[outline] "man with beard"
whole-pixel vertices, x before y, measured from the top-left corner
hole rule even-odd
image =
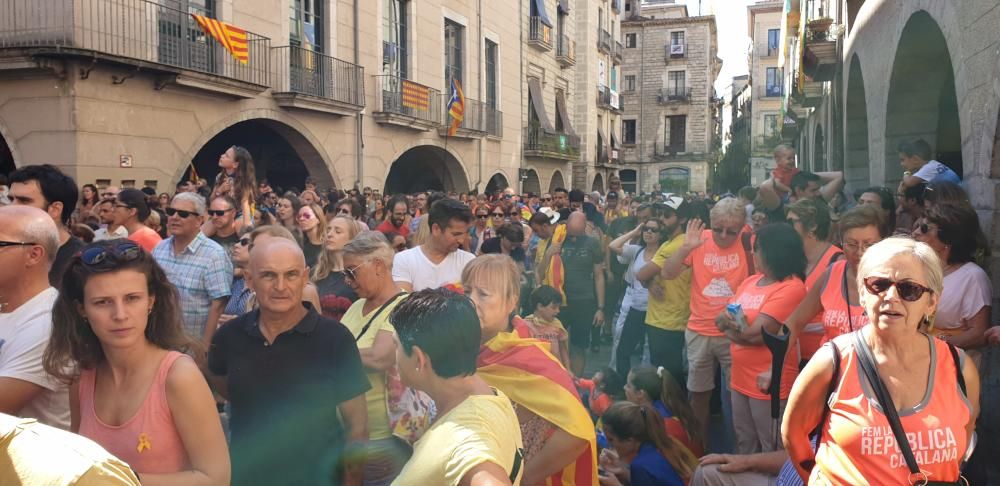
[[[392,269],[393,279],[402,290],[412,292],[460,282],[462,271],[467,263],[476,257],[473,254],[460,249],[468,235],[468,230],[473,218],[472,212],[468,206],[456,200],[446,198],[433,202],[427,215],[430,235],[426,243],[399,253],[395,256]],[[396,211],[403,206],[395,206],[392,217],[396,219]]]
[[[569,207],[569,192],[566,188],[558,187],[552,191],[553,197],[552,207],[557,210]]]
[[[409,205],[405,197],[401,197],[397,196],[392,199],[387,206],[390,211],[390,217],[379,225],[375,230],[385,234],[392,232],[402,235],[404,238],[409,236],[410,232],[410,228],[405,223],[406,219],[409,214]]]
[[[122,224],[115,224],[114,219],[115,199],[99,201],[97,208],[97,213],[103,227],[99,228],[95,231],[94,241],[97,241],[120,238],[126,238],[128,235],[128,230]]]

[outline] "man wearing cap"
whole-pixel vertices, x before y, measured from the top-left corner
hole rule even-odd
[[[151,252],[162,239],[156,232],[143,224],[150,215],[150,210],[147,204],[145,194],[141,191],[130,187],[122,190],[117,194],[112,215],[112,225],[124,227],[128,232],[128,239],[134,242],[148,252]]]

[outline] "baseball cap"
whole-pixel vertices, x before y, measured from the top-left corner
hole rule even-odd
[[[116,198],[122,203],[137,210],[137,217],[140,222],[144,221],[149,217],[150,211],[146,203],[146,198],[144,193],[140,190],[132,188],[128,188],[120,190]]]
[[[549,219],[551,224],[555,224],[561,219],[560,213],[549,207],[543,207],[538,209],[537,213],[545,214]]]

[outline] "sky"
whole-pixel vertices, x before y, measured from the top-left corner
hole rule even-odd
[[[716,19],[718,36],[718,55],[723,61],[723,66],[719,76],[715,83],[715,88],[717,95],[730,85],[732,77],[748,73],[747,54],[749,43],[747,28],[747,5],[755,3],[755,0],[675,0],[676,4],[687,4],[689,16],[699,16],[699,3],[701,7],[701,15],[715,15]]]

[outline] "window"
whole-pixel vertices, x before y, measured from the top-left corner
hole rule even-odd
[[[188,14],[197,14],[212,18],[216,17],[214,0],[161,0],[160,4],[175,9],[168,12],[161,11],[158,20],[157,56],[159,61],[163,63],[194,67],[209,72],[218,72],[222,65],[223,53],[217,43],[210,42],[210,38],[200,29],[198,25]]]
[[[497,74],[498,44],[486,38],[485,43],[485,76],[486,74],[485,85],[486,90],[485,97],[485,101],[488,106],[495,109],[497,106]]]
[[[671,46],[684,46],[685,34],[682,30],[677,32],[670,32],[671,38]]]
[[[627,12],[631,11],[631,2],[626,2],[624,8],[625,11]]]
[[[766,96],[771,97],[781,96],[781,77],[779,73],[779,69],[775,67],[768,67],[766,70]]]
[[[635,170],[631,169],[619,170],[619,176],[622,186],[622,190],[630,194],[634,194],[637,193],[637,175]]]
[[[383,73],[407,79],[407,35],[406,12],[407,0],[384,0],[383,25]]]
[[[778,135],[778,114],[764,114],[763,121],[763,133],[765,137],[769,138],[774,137]]]
[[[622,120],[622,136],[624,144],[630,144],[634,145],[636,142],[636,127],[637,121],[633,119],[631,120]]]
[[[676,193],[685,193],[690,191],[690,169],[674,167],[662,169],[659,174],[659,181],[661,186],[661,190],[665,192]]]
[[[673,96],[685,96],[686,92],[686,71],[668,71],[668,79],[667,83],[668,95]]]
[[[445,89],[442,91],[450,96],[451,90],[452,80],[456,80],[460,84],[464,84],[462,76],[463,49],[464,27],[461,25],[449,19],[445,19],[444,29],[445,39]]]
[[[776,54],[779,48],[779,41],[780,29],[769,29],[767,33],[768,37],[767,44],[767,54],[770,56]]]
[[[668,154],[685,152],[686,132],[686,115],[666,116],[666,127],[664,145]]]
[[[625,33],[625,48],[635,48],[637,45],[637,33]]]
[[[636,75],[624,75],[623,83],[624,85],[623,87],[625,92],[634,92],[636,83]]]
[[[322,43],[322,0],[293,0],[291,4],[290,29],[290,44],[318,52],[323,52]]]

